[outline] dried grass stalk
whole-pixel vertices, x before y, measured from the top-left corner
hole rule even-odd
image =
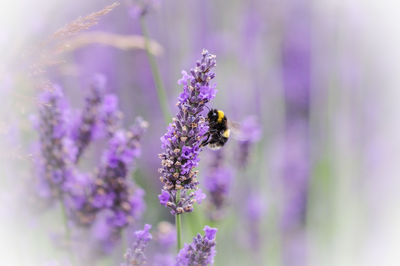
[[[42,42],[40,46],[32,49],[29,54],[31,54],[32,58],[31,62],[35,62],[30,66],[30,75],[34,77],[40,76],[46,73],[46,68],[56,65],[58,65],[64,61],[57,57],[62,54],[63,50],[57,48],[65,46],[65,39],[69,38],[73,36],[81,31],[86,30],[93,26],[97,24],[102,17],[110,12],[116,7],[121,4],[118,2],[114,2],[113,4],[109,5],[98,11],[90,14],[86,16],[78,18],[59,29],[43,42]]]
[[[84,17],[80,17],[54,32],[52,36],[51,35],[51,39],[60,39],[69,37],[81,31],[86,30],[93,26],[97,24],[100,18],[105,15],[112,11],[115,7],[119,6],[121,4],[118,2],[114,2],[114,3],[105,7],[101,10],[96,12],[94,12]]]
[[[82,33],[67,40],[61,44],[56,48],[57,53],[61,53],[78,49],[91,44],[101,44],[111,46],[121,50],[140,49],[145,49],[145,37],[138,35],[124,35],[105,32],[97,31],[88,32]],[[153,55],[158,56],[163,53],[163,49],[161,45],[154,40],[150,40],[150,51]]]

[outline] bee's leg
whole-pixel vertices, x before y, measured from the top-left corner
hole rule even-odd
[[[206,146],[209,142],[210,137],[210,133],[207,133],[207,138],[201,143],[200,147]]]

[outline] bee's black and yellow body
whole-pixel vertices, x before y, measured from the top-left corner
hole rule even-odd
[[[209,130],[206,138],[203,142],[201,146],[208,145],[212,149],[218,149],[225,145],[229,138],[230,134],[230,130],[228,127],[228,121],[223,111],[215,109],[211,109],[207,115],[207,119],[209,123]]]

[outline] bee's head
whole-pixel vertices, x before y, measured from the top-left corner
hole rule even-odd
[[[209,121],[216,121],[218,118],[218,110],[216,109],[212,109],[208,112],[207,117]]]
[[[218,119],[218,110],[216,109],[212,109],[208,112],[207,119],[208,117],[208,121],[217,121]]]

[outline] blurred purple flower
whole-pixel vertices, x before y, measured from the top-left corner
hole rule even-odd
[[[158,196],[160,203],[161,204],[165,206],[166,206],[169,200],[170,196],[170,194],[166,191],[162,191],[162,193]]]
[[[167,251],[176,244],[176,231],[174,226],[168,222],[163,221],[158,224],[157,229],[156,237],[157,243],[161,250],[166,251]]]
[[[222,197],[225,197],[229,190],[231,183],[232,178],[232,174],[230,170],[226,168],[218,168],[213,170],[211,173],[206,176],[205,183],[206,188],[207,188],[212,196],[213,203],[218,207],[222,207],[223,203],[222,201]]]
[[[109,94],[104,97],[104,101],[100,111],[100,117],[101,123],[98,124],[99,129],[95,132],[99,132],[101,134],[107,133],[107,137],[112,137],[117,131],[121,126],[122,116],[122,112],[118,108],[118,97],[113,94]]]
[[[136,19],[146,15],[150,10],[159,8],[161,3],[161,0],[130,0],[129,14],[132,18]]]
[[[230,189],[233,177],[232,171],[224,166],[219,168],[215,169],[210,173],[206,177],[205,182],[205,186],[209,192],[210,196],[210,201],[217,211],[221,211],[224,206],[225,206]]]
[[[208,226],[206,226],[204,227],[205,237],[209,240],[213,240],[215,238],[217,231],[217,229],[216,228],[212,228]]]
[[[261,128],[255,116],[250,116],[245,118],[242,122],[240,126],[240,130],[238,136],[239,140],[238,142],[239,146],[239,150],[237,153],[237,160],[239,168],[245,168],[248,163],[251,146],[256,142],[260,140],[262,132],[261,133]]]
[[[105,210],[98,212],[96,218],[97,218],[93,224],[91,228],[91,233],[94,238],[98,242],[105,243],[109,240],[111,233],[111,228],[107,222],[108,218],[108,217],[112,215],[112,211],[110,210],[105,209]]]
[[[123,266],[142,265],[146,263],[146,257],[144,253],[149,241],[153,238],[149,231],[151,229],[151,225],[147,224],[146,223],[143,230],[136,231],[134,234],[134,241],[130,248],[128,248],[128,249],[124,256],[125,258],[125,262],[120,265]]]
[[[163,153],[159,155],[162,166],[159,171],[161,174],[160,180],[164,184],[161,195],[159,197],[161,204],[169,207],[173,215],[192,211],[194,202],[193,197],[200,195],[193,192],[198,189],[197,172],[193,170],[199,163],[200,144],[208,129],[208,126],[202,113],[205,105],[215,96],[215,87],[209,84],[210,80],[214,78],[215,74],[211,70],[216,64],[215,55],[210,54],[207,50],[203,50],[202,55],[202,59],[196,63],[196,67],[190,71],[190,75],[183,70],[183,77],[178,83],[183,85],[183,91],[180,96],[177,104],[179,111],[176,117],[168,127],[167,133],[161,138]],[[182,191],[179,202],[177,198],[177,191]]]
[[[195,202],[199,203],[200,205],[205,198],[206,198],[206,194],[204,194],[200,188],[195,192],[194,197]]]
[[[176,265],[178,266],[201,265],[212,265],[214,262],[214,257],[216,253],[215,249],[216,243],[215,238],[217,230],[216,228],[212,228],[206,225],[203,229],[206,235],[202,236],[199,234],[193,238],[193,242],[190,244],[185,244],[184,248],[180,250],[177,256]]]
[[[156,254],[155,256],[154,254],[153,263],[150,265],[165,266],[174,266],[176,265],[175,261],[175,257],[171,254]]]
[[[157,232],[155,234],[155,246],[153,250],[153,253],[149,262],[150,265],[170,266],[175,265],[175,257],[171,254],[173,254],[172,250],[176,244],[176,233],[175,226],[168,222],[163,221],[158,224],[157,228]]]
[[[123,228],[127,226],[142,213],[144,206],[143,197],[145,192],[141,189],[136,187],[128,178],[129,166],[132,162],[140,153],[139,151],[140,147],[139,141],[147,125],[142,119],[138,118],[135,124],[131,127],[129,131],[119,130],[109,142],[108,149],[104,152],[102,163],[96,175],[95,180],[91,185],[89,191],[89,195],[82,206],[75,211],[75,217],[78,223],[84,225],[91,225],[98,212],[108,209],[109,211],[105,219],[110,231],[114,235],[118,235]]]
[[[230,189],[233,177],[232,171],[226,167],[223,166],[223,160],[224,158],[222,150],[218,150],[216,151],[212,151],[212,164],[209,169],[209,171],[205,177],[204,181],[204,185],[210,195],[209,199],[210,205],[210,210],[209,215],[211,220],[219,220],[223,215],[223,209],[226,204],[227,199]]]
[[[81,116],[75,130],[73,133],[73,137],[78,151],[75,160],[78,161],[86,147],[87,147],[95,135],[94,131],[99,121],[99,111],[103,101],[104,95],[105,85],[106,81],[104,76],[98,74],[94,78],[90,87],[90,91],[85,100],[85,105],[82,111]]]
[[[291,124],[287,125],[287,129],[283,144],[284,154],[282,169],[284,175],[282,180],[285,185],[286,194],[284,199],[286,204],[283,213],[282,225],[285,230],[303,225],[304,220],[307,195],[309,172],[310,171],[308,129],[306,124],[301,119],[296,122],[293,120]]]
[[[283,175],[282,181],[284,190],[283,209],[281,220],[283,245],[283,260],[285,265],[306,265],[307,242],[305,238],[304,225],[306,213],[308,186],[310,171],[310,152],[309,121],[311,85],[311,42],[310,5],[309,1],[300,1],[295,5],[290,5],[284,20],[286,26],[283,33],[282,46],[282,72],[285,101],[285,129],[283,143],[283,163],[282,167]]]
[[[264,199],[258,194],[254,192],[250,192],[248,197],[246,201],[246,217],[247,227],[249,230],[247,234],[248,236],[250,245],[252,250],[257,251],[260,249],[261,239],[260,229],[260,225],[261,219],[264,214],[266,208]]]
[[[61,196],[65,191],[64,183],[70,178],[73,178],[74,172],[74,167],[72,163],[75,160],[77,152],[75,147],[67,135],[68,131],[67,110],[67,104],[63,94],[61,88],[53,85],[52,90],[43,92],[40,96],[40,102],[38,129],[40,145],[40,157],[38,161],[38,171],[39,179],[38,184],[39,196],[52,197]]]

